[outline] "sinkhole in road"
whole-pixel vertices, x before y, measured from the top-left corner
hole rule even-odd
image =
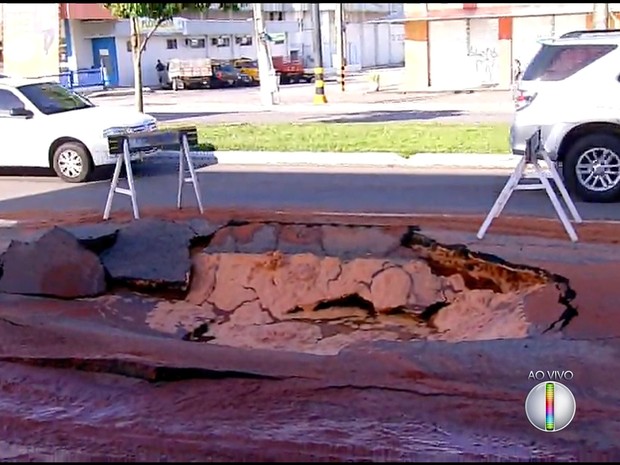
[[[560,301],[569,307],[574,294],[566,279],[539,268],[509,263],[495,256],[476,253],[464,246],[440,244],[413,227],[288,224],[255,222],[226,225],[207,237],[194,241],[191,250],[192,267],[183,298],[161,299],[148,314],[146,322],[153,330],[177,335],[187,341],[236,347],[270,349],[332,355],[355,343],[378,341],[440,340],[450,342],[529,337],[533,329],[524,312],[524,297],[546,286],[556,286]]]

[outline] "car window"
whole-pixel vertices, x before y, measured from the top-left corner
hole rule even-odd
[[[530,81],[538,80],[543,81],[560,81],[569,77],[606,55],[618,47],[612,44],[592,44],[570,45],[549,45],[543,44],[540,49],[523,74],[523,81]]]
[[[235,70],[233,66],[231,65],[223,65],[219,68],[223,71],[226,72],[235,72]]]
[[[0,89],[0,116],[8,116],[11,109],[18,108],[24,108],[24,103],[12,92],[8,90],[4,89]]]
[[[18,88],[27,99],[43,113],[48,115],[88,108],[95,106],[89,100],[72,91],[71,91],[56,83],[37,83],[21,86]]]

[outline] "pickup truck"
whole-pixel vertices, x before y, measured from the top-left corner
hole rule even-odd
[[[197,58],[193,59],[173,59],[168,62],[168,73],[169,86],[175,91],[182,89],[187,89],[193,87],[210,87],[213,74],[213,69],[211,59],[207,58]]]
[[[300,82],[314,82],[314,73],[309,70],[305,69],[301,60],[294,60],[287,57],[277,56],[272,58],[273,63],[276,73],[280,78],[280,83],[284,84]]]

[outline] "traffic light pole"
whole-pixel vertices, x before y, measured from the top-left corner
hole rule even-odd
[[[338,55],[338,62],[340,69],[339,80],[341,92],[345,92],[345,81],[346,59],[345,47],[346,43],[345,31],[344,8],[344,4],[340,3],[336,5],[336,36]]]

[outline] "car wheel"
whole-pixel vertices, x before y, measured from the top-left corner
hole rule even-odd
[[[80,183],[85,181],[89,178],[93,171],[94,167],[92,160],[88,151],[84,145],[78,142],[68,142],[60,145],[55,151],[53,155],[53,161],[52,166],[55,172],[63,181],[73,183]]]
[[[620,199],[620,138],[608,133],[594,133],[579,139],[570,147],[563,160],[562,169],[566,185],[570,191],[586,202],[608,203]]]

